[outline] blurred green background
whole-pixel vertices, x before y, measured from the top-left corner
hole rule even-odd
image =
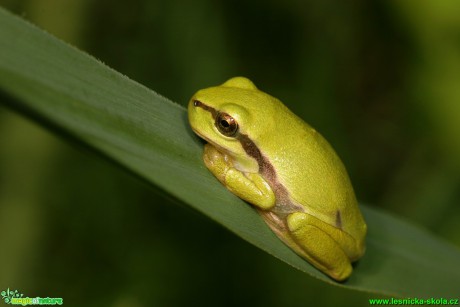
[[[89,53],[124,74],[184,106],[197,89],[218,84],[235,75],[248,76],[261,89],[279,98],[296,113],[319,130],[334,146],[346,164],[360,202],[383,208],[429,229],[446,240],[460,246],[460,30],[460,2],[454,1],[315,1],[287,0],[283,1],[139,0],[127,2],[76,0],[0,0],[0,5],[29,20],[56,36]],[[320,282],[290,267],[235,236],[213,222],[182,205],[172,202],[159,192],[92,153],[55,136],[4,107],[0,107],[0,290],[16,289],[28,296],[63,297],[66,306],[188,306],[193,305],[236,306],[304,306],[312,304],[349,304],[364,306],[376,295],[347,290]]]

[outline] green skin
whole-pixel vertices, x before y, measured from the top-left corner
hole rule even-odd
[[[194,132],[207,141],[204,150],[203,158],[206,165],[216,178],[234,194],[255,206],[265,221],[281,240],[317,268],[337,281],[342,281],[348,278],[352,272],[351,263],[359,259],[365,252],[365,238],[367,227],[358,206],[351,183],[344,166],[328,142],[311,127],[294,114],[277,99],[257,89],[251,81],[242,77],[235,77],[218,86],[200,90],[191,98],[188,108],[189,121]]]

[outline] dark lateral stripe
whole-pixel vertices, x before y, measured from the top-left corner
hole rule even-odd
[[[218,113],[215,109],[205,104],[198,100],[194,100],[193,102],[195,107],[199,107],[205,110],[206,111],[210,112],[214,120],[215,120],[216,116],[217,118]]]
[[[267,180],[274,191],[277,200],[277,204],[281,204],[285,208],[295,207],[292,203],[289,197],[289,194],[285,187],[278,181],[276,172],[273,166],[270,162],[261,152],[255,143],[246,135],[240,133],[237,137],[246,153],[250,156],[254,158],[257,162],[259,166],[259,173]],[[292,211],[298,211],[297,209]]]
[[[342,227],[341,213],[340,210],[337,210],[336,215],[336,222],[335,220],[336,227],[341,229]]]
[[[240,142],[243,148],[248,155],[254,158],[257,162],[259,166],[260,170],[259,172],[267,176],[271,179],[276,177],[275,171],[273,167],[269,161],[264,157],[259,149],[251,139],[247,135],[240,133],[236,137]]]

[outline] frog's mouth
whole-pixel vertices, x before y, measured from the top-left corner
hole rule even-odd
[[[198,136],[204,140],[209,144],[216,148],[216,149],[222,153],[225,153],[230,155],[234,153],[232,151],[225,148],[219,145],[212,141],[207,137],[201,133],[196,130],[192,127],[192,129]]]
[[[206,138],[203,139],[209,143],[207,144],[209,144],[214,147],[220,152],[225,155],[231,157],[233,160],[237,154],[230,150],[221,146],[213,142],[212,142]]]

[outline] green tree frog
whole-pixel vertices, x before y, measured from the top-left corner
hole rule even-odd
[[[343,164],[327,141],[309,125],[294,114],[277,99],[259,90],[249,79],[242,77],[235,77],[218,86],[199,90],[191,99],[188,106],[188,115],[190,124],[194,132],[209,143],[205,144],[203,157],[205,165],[216,178],[230,191],[254,206],[273,232],[287,245],[321,271],[338,281],[342,281],[348,278],[352,272],[352,262],[358,260],[364,253],[367,227],[358,206],[350,180]]]

